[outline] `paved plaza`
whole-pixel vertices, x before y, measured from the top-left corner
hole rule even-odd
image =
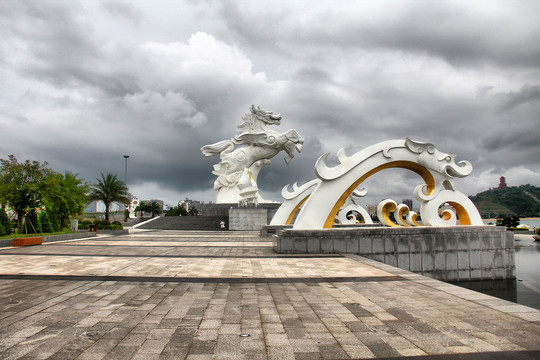
[[[540,311],[434,280],[354,255],[280,255],[273,251],[272,237],[261,237],[254,232],[140,231],[120,236],[102,236],[87,239],[49,243],[39,246],[0,249],[0,359],[339,359],[388,358],[417,356],[432,359],[540,359]]]

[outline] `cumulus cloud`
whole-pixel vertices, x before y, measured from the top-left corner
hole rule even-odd
[[[47,161],[60,171],[69,170],[92,182],[102,172],[124,173],[124,154],[129,154],[128,183],[138,197],[163,198],[172,204],[186,197],[214,200],[212,166],[220,159],[203,157],[199,148],[232,137],[251,103],[283,115],[282,125],[275,128],[282,133],[294,127],[306,140],[303,151],[287,166],[281,153],[260,173],[259,184],[265,198],[280,200],[280,189],[288,183],[307,182],[315,177],[313,167],[318,156],[330,151],[332,157],[343,146],[349,155],[382,140],[410,138],[435,144],[440,150],[472,162],[475,169],[469,180],[462,180],[465,194],[472,194],[497,184],[501,174],[515,182],[538,184],[540,90],[540,46],[537,41],[540,27],[535,18],[540,6],[535,2],[459,2],[431,3],[421,1],[393,2],[278,2],[255,4],[233,1],[221,3],[184,1],[175,3],[50,1],[46,2],[1,2],[0,9],[1,28],[4,36],[0,48],[0,158],[13,153],[18,157]],[[367,185],[372,202],[383,197],[409,198],[419,178],[404,171],[377,174]]]

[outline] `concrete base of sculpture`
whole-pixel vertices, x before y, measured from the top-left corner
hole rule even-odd
[[[294,225],[267,225],[263,226],[260,232],[261,236],[268,236],[279,233],[286,229],[292,229]],[[333,224],[333,229],[346,228],[348,229],[353,228],[382,227],[381,223],[371,223],[369,224],[359,223],[357,224]]]
[[[503,227],[485,226],[458,226],[453,227],[392,228],[388,227],[341,228],[318,230],[300,230],[284,229],[274,240],[275,252],[282,253],[318,254],[323,253],[349,253],[356,254],[413,272],[444,281],[461,281],[515,278],[514,235]]]
[[[244,231],[259,231],[263,226],[267,224],[268,220],[268,214],[267,209],[263,208],[244,208],[239,208],[229,210],[229,230]]]
[[[243,206],[239,206],[238,204],[206,204],[203,208],[203,215],[212,216],[222,216],[228,219],[228,223],[227,226],[229,230],[238,231],[259,231],[270,222],[281,203],[263,203],[263,204]]]

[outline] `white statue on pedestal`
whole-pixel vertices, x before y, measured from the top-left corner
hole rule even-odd
[[[220,154],[220,162],[214,166],[213,174],[218,175],[213,187],[218,191],[216,203],[238,203],[243,200],[238,183],[244,172],[244,168],[249,170],[253,189],[257,190],[256,180],[261,167],[270,164],[270,159],[283,150],[287,153],[285,160],[287,165],[295,154],[295,150],[301,151],[304,140],[295,130],[290,130],[283,134],[268,128],[268,125],[280,125],[281,116],[252,105],[250,109],[252,114],[247,114],[242,118],[244,122],[238,126],[238,134],[230,140],[226,140],[202,147],[201,152],[208,157]],[[257,193],[257,203],[269,202],[262,199]]]

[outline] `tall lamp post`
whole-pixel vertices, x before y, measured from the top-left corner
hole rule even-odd
[[[125,159],[125,185],[127,188],[127,164],[128,158],[131,156],[127,155],[123,155],[123,156]],[[126,210],[128,210],[124,212],[124,221],[127,221],[129,218],[129,204],[126,204]]]
[[[131,156],[127,155],[122,156],[125,158],[125,183],[127,187],[127,164],[128,158]]]

